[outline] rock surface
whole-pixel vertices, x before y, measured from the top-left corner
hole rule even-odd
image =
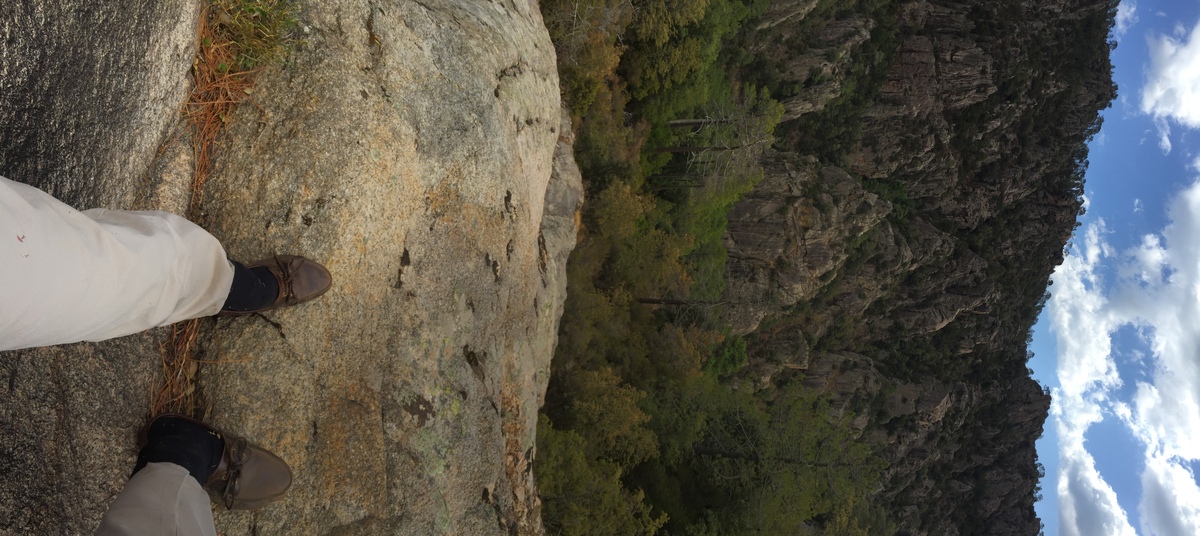
[[[321,260],[335,276],[335,287],[317,302],[248,319],[220,320],[203,340],[204,359],[218,363],[202,368],[202,390],[212,407],[211,419],[271,446],[293,466],[297,482],[282,503],[257,513],[220,513],[217,526],[226,534],[536,534],[541,527],[531,465],[537,412],[544,391],[565,289],[565,260],[574,243],[573,221],[582,190],[578,176],[563,168],[550,183],[554,155],[562,130],[554,52],[535,5],[527,2],[392,2],[339,1],[307,4],[302,14],[304,38],[284,69],[264,73],[255,91],[257,106],[243,106],[230,123],[225,151],[208,183],[205,206],[215,232],[235,259],[252,259],[294,251]]]
[[[231,117],[205,197],[204,223],[225,243],[232,259],[249,260],[284,252],[305,253],[329,266],[336,286],[317,302],[258,316],[204,322],[200,389],[208,419],[280,453],[293,467],[297,481],[286,499],[256,514],[217,512],[218,531],[228,534],[540,534],[539,504],[532,474],[536,426],[565,290],[565,263],[574,241],[582,187],[571,154],[569,124],[562,121],[554,53],[534,2],[310,2],[299,12],[303,39],[284,67],[263,71],[254,98]],[[5,69],[2,114],[16,114],[0,128],[7,150],[0,152],[0,173],[53,191],[78,206],[180,209],[175,198],[158,194],[163,161],[151,162],[175,122],[186,84],[197,20],[191,2],[101,13],[106,7],[53,7],[27,2],[0,8],[0,69]],[[108,342],[0,355],[0,469],[13,477],[0,487],[0,533],[90,533],[129,472],[158,364],[155,333]],[[128,30],[129,50],[94,46],[109,38],[83,33],[92,53],[59,42],[61,25]],[[28,58],[41,60],[101,85],[60,88]],[[92,23],[132,12],[145,17],[143,25]],[[38,92],[53,95],[50,108],[33,106]],[[105,109],[138,113],[109,117]]]
[[[194,54],[199,5],[191,0],[137,0],[117,6],[81,1],[10,0],[0,5],[0,176],[34,184],[61,199],[80,206],[120,208],[152,206],[145,200],[152,189],[148,170],[158,148],[175,125],[189,86],[188,74]]]
[[[787,54],[786,71],[792,74],[801,87],[794,95],[780,99],[786,111],[782,117],[784,121],[795,119],[805,114],[821,111],[830,101],[841,95],[847,71],[852,63],[851,53],[869,39],[873,23],[870,19],[855,16],[831,22],[807,38],[812,42],[802,54]],[[802,18],[804,12],[800,11],[791,16]]]
[[[797,20],[802,19],[815,8],[820,0],[781,0],[771,3],[767,11],[763,16],[756,29],[761,30],[769,28],[791,20]]]
[[[731,210],[725,240],[729,258],[727,262],[727,295],[735,297],[727,315],[731,328],[740,335],[753,331],[765,316],[812,297],[835,276],[863,235],[878,225],[891,210],[891,204],[863,188],[861,182],[836,166],[822,166],[813,157],[799,158],[785,153],[774,153],[763,159],[765,178]]]

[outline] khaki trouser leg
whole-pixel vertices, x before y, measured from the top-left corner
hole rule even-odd
[[[155,327],[217,313],[227,298],[234,272],[219,241],[198,226],[176,215],[160,212],[93,210],[79,212],[35,188],[0,177],[0,351],[83,341],[95,341],[127,335]]]
[[[105,515],[96,534],[100,536],[133,536],[156,535],[194,536],[215,536],[216,532],[209,498],[200,485],[183,467],[170,463],[149,463],[130,479],[123,490],[116,498]]]

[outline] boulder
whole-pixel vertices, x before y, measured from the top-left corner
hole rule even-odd
[[[292,465],[297,480],[287,498],[263,511],[218,513],[218,529],[225,534],[538,534],[542,528],[532,472],[537,415],[546,384],[565,287],[565,260],[574,243],[574,217],[582,194],[561,115],[554,51],[535,3],[486,1],[370,2],[357,0],[311,3],[301,12],[303,38],[284,68],[263,72],[253,95],[257,106],[242,106],[232,119],[205,196],[205,216],[234,259],[252,260],[278,253],[300,253],[323,262],[335,276],[334,288],[316,302],[248,318],[217,320],[202,339],[202,395],[210,403],[209,419],[272,448]]]
[[[200,5],[188,0],[136,0],[119,5],[73,0],[10,0],[0,6],[0,104],[0,176],[36,185],[64,201],[82,207],[157,208],[149,197],[155,186],[148,171],[160,145],[177,125],[180,107],[190,88],[187,74],[193,62]]]

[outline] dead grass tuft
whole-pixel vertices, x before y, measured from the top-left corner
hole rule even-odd
[[[162,364],[163,383],[156,394],[150,415],[156,415],[168,412],[190,414],[195,414],[195,380],[198,369],[198,361],[193,359],[199,326],[198,319],[173,324],[171,337],[164,341],[159,348]]]
[[[182,113],[192,127],[194,166],[187,217],[199,223],[205,184],[212,171],[212,163],[219,136],[237,106],[250,100],[255,74],[265,65],[282,62],[294,42],[287,34],[296,24],[293,0],[213,0],[202,13],[198,31],[199,49],[192,67],[193,89]],[[163,384],[156,393],[151,410],[152,415],[167,412],[196,414],[195,381],[200,361],[195,358],[196,340],[200,325],[199,319],[173,325],[171,337],[160,346],[163,370]]]

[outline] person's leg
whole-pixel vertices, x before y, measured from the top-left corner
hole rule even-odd
[[[0,351],[113,338],[189,319],[218,314],[248,314],[301,303],[319,297],[331,287],[332,277],[322,265],[300,256],[279,255],[245,266],[229,261],[219,241],[203,229],[185,219],[169,213],[96,209],[80,212],[35,188],[0,177],[0,308]]]
[[[160,212],[111,211],[102,209],[79,212],[35,188],[0,177],[0,304],[0,350],[107,339],[202,316],[216,314],[228,297],[234,271],[219,241],[200,227],[176,215]]]
[[[146,534],[215,535],[209,498],[228,508],[243,510],[260,508],[281,498],[290,486],[293,477],[287,463],[271,452],[251,444],[243,438],[225,434],[206,424],[182,415],[166,414],[155,418],[146,429],[147,442],[140,450],[133,476],[111,505],[96,533],[103,536]]]
[[[99,536],[138,536],[154,534],[176,534],[180,536],[215,536],[216,532],[208,495],[186,469],[173,463],[160,462],[148,464],[134,475],[111,505],[96,533]]]

